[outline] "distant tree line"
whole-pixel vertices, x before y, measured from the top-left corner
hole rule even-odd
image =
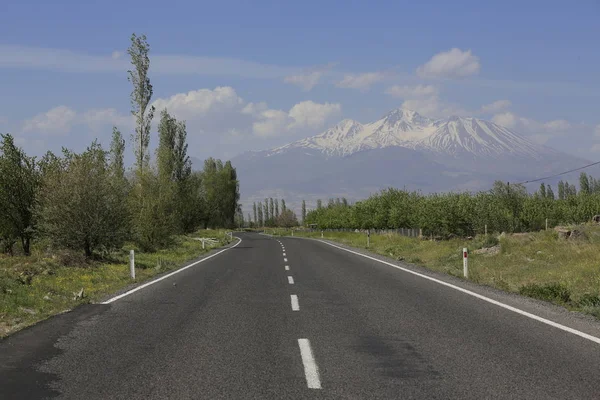
[[[491,190],[474,193],[435,193],[426,195],[416,191],[411,192],[391,188],[351,205],[344,201],[330,201],[326,207],[318,199],[316,209],[308,211],[304,220],[304,225],[315,224],[322,229],[332,228],[371,229],[421,228],[424,235],[445,236],[453,235],[468,236],[484,232],[486,225],[489,232],[517,232],[544,230],[547,218],[550,227],[562,224],[581,223],[589,220],[595,215],[600,213],[600,181],[582,172],[579,182],[579,193],[574,184],[562,181],[558,183],[558,193],[556,197],[552,186],[542,183],[536,192],[529,194],[523,185],[516,185],[497,181]]]
[[[248,215],[248,222],[247,226],[252,227],[290,227],[297,226],[298,224],[297,216],[293,210],[287,208],[285,200],[281,199],[265,198],[264,202],[253,203],[252,211],[253,219],[251,219],[251,215]]]
[[[230,163],[210,158],[205,161],[203,171],[194,173],[188,154],[187,133],[186,124],[170,115],[166,109],[161,111],[158,127],[158,146],[152,159],[149,153],[150,129],[155,109],[149,106],[153,90],[147,75],[149,64],[149,47],[144,37],[133,34],[128,52],[134,69],[128,73],[132,85],[132,113],[136,119],[136,128],[132,140],[135,156],[135,168],[127,172],[124,163],[125,141],[117,128],[113,128],[111,147],[105,150],[96,140],[83,152],[76,153],[64,148],[58,155],[49,151],[39,160],[28,155],[16,145],[13,137],[9,134],[0,135],[0,243],[2,252],[12,254],[15,244],[19,241],[24,255],[30,255],[32,239],[45,239],[53,248],[80,251],[89,257],[96,253],[122,247],[125,241],[132,241],[145,250],[152,250],[169,245],[174,235],[190,233],[200,228],[233,227],[239,211],[239,185],[235,168]]]

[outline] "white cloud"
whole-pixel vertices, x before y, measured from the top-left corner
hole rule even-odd
[[[448,51],[439,53],[435,55],[425,64],[417,68],[417,74],[422,77],[427,78],[458,78],[478,74],[480,67],[479,58],[472,54],[470,50],[464,51],[454,48]]]
[[[313,87],[317,85],[323,76],[328,73],[331,68],[336,64],[331,63],[324,66],[317,67],[306,70],[298,74],[284,77],[284,82],[286,83],[293,84],[301,87],[305,91],[310,91]]]
[[[79,113],[69,107],[63,105],[53,108],[46,112],[37,115],[23,122],[21,130],[22,133],[27,133],[49,135],[47,134],[67,135],[71,132],[74,126],[84,125],[91,131],[96,133],[104,129],[109,130],[110,126],[116,126],[122,129],[129,129],[134,127],[134,118],[129,114],[120,114],[115,108],[99,109],[100,108],[87,110],[83,113]]]
[[[44,113],[41,113],[28,120],[23,123],[22,132],[36,132],[44,134],[68,134],[76,118],[76,112],[67,106],[58,106]]]
[[[511,107],[512,103],[508,100],[499,100],[492,103],[482,106],[480,112],[484,114],[488,114],[497,113]]]
[[[568,121],[564,120],[554,120],[546,123],[544,125],[545,128],[551,131],[558,131],[556,132],[565,131],[572,128],[571,124]]]
[[[438,94],[438,90],[435,86],[431,85],[402,86],[398,85],[395,85],[387,89],[385,93],[395,97],[406,98],[422,97],[436,95]]]
[[[503,126],[507,128],[513,128],[515,127],[517,123],[519,118],[514,114],[510,112],[506,112],[501,114],[497,114],[492,117],[492,122],[499,125]]]
[[[600,124],[599,124],[595,126],[594,132],[595,136],[596,136],[600,137]]]
[[[262,112],[268,109],[268,104],[264,102],[256,103],[251,102],[242,108],[241,113],[246,114],[254,116],[260,116]]]
[[[111,55],[111,58],[114,59],[119,59],[123,56],[123,52],[117,51],[113,51]]]
[[[278,136],[282,134],[286,131],[288,126],[292,121],[288,113],[280,110],[275,110],[269,109],[261,112],[259,117],[259,121],[253,122],[253,131],[257,136],[264,137]]]
[[[584,125],[575,126],[569,122],[561,119],[542,122],[529,118],[520,116],[511,112],[497,114],[492,117],[492,122],[510,129],[520,134],[528,136],[535,141],[541,144],[548,142],[552,137],[563,136],[571,133],[575,130],[585,130],[589,132],[589,128]]]
[[[236,91],[231,87],[218,87],[213,90],[209,89],[201,89],[184,93],[179,93],[165,99],[159,98],[152,103],[158,112],[166,108],[171,114],[180,119],[191,119],[210,114],[221,113],[226,113],[232,110],[239,111],[244,103],[243,99],[237,95]]]
[[[336,84],[337,87],[344,88],[349,88],[361,90],[365,90],[369,89],[371,85],[381,81],[385,78],[387,74],[383,72],[368,72],[370,73],[354,74],[346,74],[343,79]]]
[[[129,115],[120,114],[115,108],[108,108],[106,109],[92,109],[88,110],[78,117],[77,121],[85,124],[95,131],[103,129],[108,125],[112,126],[116,126],[121,129],[132,129],[135,125],[135,120],[133,116],[129,114]]]
[[[304,101],[293,106],[289,112],[289,116],[294,119],[294,122],[290,128],[300,127],[319,128],[323,127],[326,121],[339,116],[341,113],[341,104],[332,104],[328,103],[322,104],[316,103],[312,101]]]
[[[433,118],[442,118],[450,116],[467,116],[472,115],[472,113],[458,105],[441,101],[439,97],[436,95],[431,97],[412,99],[408,99],[402,103],[402,107],[405,108],[416,111],[425,116]]]
[[[322,128],[327,122],[341,114],[341,105],[328,103],[322,104],[316,103],[312,101],[304,101],[295,105],[287,112],[279,110],[263,109],[257,115],[258,121],[254,122],[253,127],[253,131],[256,135],[261,137],[278,136],[305,130],[312,130]]]

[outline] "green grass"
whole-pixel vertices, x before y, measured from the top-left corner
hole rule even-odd
[[[0,338],[65,310],[69,310],[80,304],[94,302],[133,283],[129,275],[128,258],[130,249],[135,249],[136,271],[136,282],[143,282],[159,274],[176,268],[210,250],[209,245],[203,250],[201,242],[192,238],[209,237],[219,239],[219,243],[214,247],[223,245],[229,241],[224,230],[202,230],[193,235],[176,237],[172,246],[152,253],[142,253],[132,244],[125,245],[121,251],[110,254],[99,261],[87,261],[79,254],[64,252],[49,254],[41,250],[43,246],[34,247],[32,257],[18,256],[12,257],[0,255]],[[74,300],[74,294],[83,288],[84,292],[83,299]]]
[[[371,244],[369,250],[375,253],[422,266],[432,270],[463,278],[462,249],[466,246],[469,250],[469,279],[477,283],[520,294],[552,302],[572,310],[582,311],[600,318],[600,227],[589,225],[576,227],[585,235],[577,240],[560,240],[554,231],[545,231],[532,233],[509,235],[499,238],[493,235],[475,237],[471,240],[461,239],[454,239],[446,241],[434,241],[403,237],[395,234],[385,235],[371,235]],[[325,232],[323,237],[357,248],[366,248],[367,241],[365,233],[347,233]],[[495,245],[500,245],[500,252],[496,254],[474,254],[474,250]],[[320,232],[295,232],[294,236],[300,236],[320,238]],[[290,230],[276,230],[277,235],[290,235]]]

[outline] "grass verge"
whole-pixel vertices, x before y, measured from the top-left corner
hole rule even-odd
[[[457,277],[463,278],[462,249],[466,246],[469,250],[469,280],[481,284],[543,300],[577,311],[581,311],[600,318],[600,227],[591,225],[575,227],[579,234],[572,239],[561,239],[556,232],[552,231],[497,236],[493,235],[475,237],[473,240],[455,239],[444,241],[435,241],[404,237],[396,234],[382,235],[371,235],[369,251]],[[354,247],[366,249],[367,239],[365,233],[341,232],[324,232],[324,238]],[[301,232],[295,231],[294,236],[321,238],[321,232]],[[268,231],[277,235],[291,235],[291,230],[278,229]]]
[[[177,236],[169,248],[150,253],[141,252],[132,244],[125,245],[122,250],[106,255],[102,260],[88,261],[78,254],[67,252],[49,254],[36,247],[31,257],[17,256],[13,257],[0,255],[0,338],[20,329],[84,303],[92,303],[133,283],[129,275],[128,258],[130,249],[135,249],[136,271],[136,283],[146,281],[157,275],[174,269],[214,248],[219,247],[229,242],[224,230],[202,230],[190,236]],[[217,238],[218,242],[203,249],[201,241],[193,239],[201,237]],[[81,289],[83,289],[83,298],[76,298]]]

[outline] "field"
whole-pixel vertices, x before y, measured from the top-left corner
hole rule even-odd
[[[133,245],[125,245],[121,251],[112,253],[94,261],[86,261],[82,255],[66,252],[50,254],[42,250],[42,244],[37,245],[30,257],[0,255],[0,337],[64,311],[69,310],[82,303],[93,303],[112,293],[133,283],[129,275],[128,257],[130,248],[135,250],[136,272],[136,282],[142,282],[162,273],[176,268],[210,250],[209,246],[203,250],[201,242],[193,238],[206,237],[218,238],[219,242],[214,247],[223,245],[229,241],[224,230],[202,230],[191,236],[177,236],[171,247],[152,253],[139,252]],[[77,296],[83,288],[83,296]]]
[[[530,233],[478,236],[470,240],[464,239],[456,239],[436,241],[404,237],[396,234],[378,235],[371,235],[369,251],[458,277],[463,277],[462,249],[466,246],[469,250],[469,280],[500,289],[552,302],[572,310],[582,311],[600,318],[600,227],[589,224],[570,228],[576,229],[579,235],[566,239],[560,238],[557,232],[553,230]],[[367,239],[365,233],[341,232],[324,232],[324,238],[346,244],[353,247],[366,249]],[[297,232],[293,235],[320,238],[321,232]],[[280,235],[289,235],[291,231],[281,230],[273,231]]]

